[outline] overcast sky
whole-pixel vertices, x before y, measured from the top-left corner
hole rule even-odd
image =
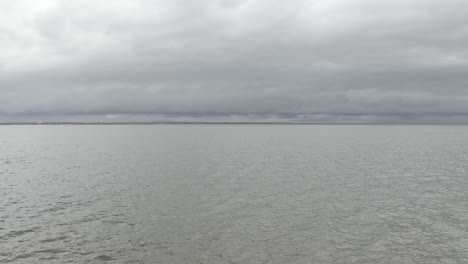
[[[434,120],[468,120],[468,0],[197,0],[119,0],[107,1],[85,0],[0,0],[0,121],[24,120],[35,117],[73,120],[151,120],[155,118],[200,118],[215,117],[221,120],[241,119],[245,117],[314,121],[319,120]]]

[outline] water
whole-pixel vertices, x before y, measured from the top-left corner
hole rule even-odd
[[[468,263],[468,126],[413,126],[225,125],[71,126],[0,126],[0,263],[227,263]]]

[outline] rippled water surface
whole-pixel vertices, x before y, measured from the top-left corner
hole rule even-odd
[[[71,126],[0,126],[0,263],[218,263],[223,264],[274,263],[468,263],[468,126],[411,126],[221,125]]]

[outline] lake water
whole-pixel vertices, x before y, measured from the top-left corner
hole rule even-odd
[[[0,126],[0,263],[192,263],[197,264],[302,263],[468,263],[468,126],[272,125],[56,125],[38,126]]]

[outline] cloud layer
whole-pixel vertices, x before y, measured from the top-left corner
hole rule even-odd
[[[400,0],[386,1],[364,0],[192,0],[139,0],[94,1],[90,0],[26,0],[0,1],[0,113],[4,116],[52,115],[187,115],[255,115],[302,116],[306,115],[345,116],[439,116],[451,118],[468,114],[468,2],[463,0]]]

